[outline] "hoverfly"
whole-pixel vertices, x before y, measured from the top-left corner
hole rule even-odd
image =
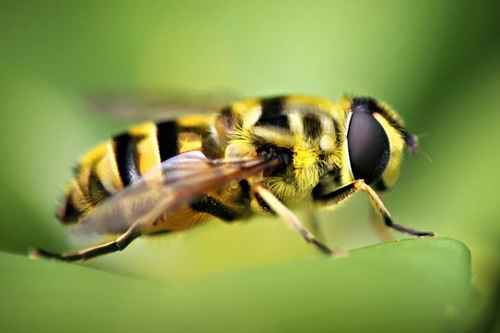
[[[318,208],[330,208],[359,191],[366,193],[387,227],[415,236],[434,236],[432,232],[417,231],[394,222],[378,194],[390,188],[397,181],[405,146],[413,154],[417,153],[418,139],[407,131],[398,115],[386,104],[369,97],[342,97],[336,104],[321,98],[299,95],[243,100],[221,108],[217,112],[184,116],[156,123],[149,122],[131,129],[96,147],[83,157],[67,190],[58,215],[63,224],[77,224],[84,230],[116,235],[116,240],[69,254],[58,254],[39,249],[34,252],[34,256],[69,261],[82,261],[124,249],[137,237],[187,230],[214,217],[227,222],[244,219],[259,213],[277,215],[297,230],[304,239],[326,255],[336,253],[308,231],[289,208],[308,198]],[[157,105],[162,109],[171,110],[166,101]]]

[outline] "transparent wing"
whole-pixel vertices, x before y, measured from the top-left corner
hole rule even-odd
[[[121,233],[125,231],[133,224],[139,224],[144,227],[158,219],[162,215],[175,213],[175,211],[191,203],[207,192],[222,188],[233,182],[279,164],[282,161],[276,158],[272,159],[247,158],[231,160],[209,160],[201,152],[193,151],[171,158],[149,172],[142,178],[103,202],[80,224],[80,228],[76,230],[76,234],[107,233]]]
[[[108,93],[92,94],[88,96],[88,100],[91,106],[92,110],[125,119],[134,120],[169,120],[183,115],[212,112],[220,109],[239,99],[237,94],[229,92],[216,92],[212,94],[189,94],[177,92],[169,93],[145,93],[126,94]]]

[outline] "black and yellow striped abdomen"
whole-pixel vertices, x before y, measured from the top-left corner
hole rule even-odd
[[[207,147],[212,141],[208,139],[210,135],[210,125],[213,121],[213,115],[184,117],[176,120],[157,123],[148,123],[131,128],[128,132],[117,136],[110,140],[94,148],[83,157],[76,169],[74,178],[68,187],[61,207],[58,216],[63,223],[77,223],[106,198],[118,192],[164,161],[180,153],[195,150],[208,150],[212,154],[216,154],[220,151],[214,145]]]

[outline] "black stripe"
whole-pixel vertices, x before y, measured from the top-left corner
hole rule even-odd
[[[82,214],[82,212],[77,208],[73,202],[72,198],[72,194],[69,194],[62,203],[60,208],[56,215],[58,219],[64,223],[73,223],[78,222]]]
[[[317,115],[310,113],[304,116],[302,120],[303,124],[304,135],[309,138],[312,139],[318,139],[321,134],[321,122]]]
[[[254,126],[261,126],[266,125],[286,129],[290,129],[288,117],[284,111],[286,98],[281,96],[279,97],[266,98],[261,100],[261,116]]]
[[[287,115],[283,114],[284,115],[276,115],[268,117],[265,117],[265,118],[261,116],[257,123],[256,122],[255,126],[270,126],[288,130],[290,129],[289,120]]]
[[[261,105],[262,113],[261,118],[265,118],[273,116],[276,116],[284,113],[285,100],[287,100],[282,96],[278,96],[280,97],[265,98],[261,100]]]
[[[114,149],[115,153],[115,157],[121,179],[124,186],[127,186],[140,178],[140,174],[139,161],[137,152],[136,148],[138,140],[129,134],[126,133],[113,138]]]
[[[177,125],[175,121],[168,121],[157,124],[157,136],[160,158],[162,162],[174,156],[175,156],[179,153],[178,140],[178,130]]]
[[[97,174],[93,171],[91,171],[88,181],[88,195],[91,202],[95,205],[99,204],[102,201],[112,195],[106,189],[99,178]]]

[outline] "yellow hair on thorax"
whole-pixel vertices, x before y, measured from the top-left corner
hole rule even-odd
[[[313,187],[318,183],[323,169],[319,167],[325,162],[323,161],[319,161],[319,155],[320,153],[318,145],[312,145],[304,140],[303,136],[297,135],[295,137],[295,144],[293,148],[294,156],[294,176],[297,186],[297,196],[301,197],[312,190]]]

